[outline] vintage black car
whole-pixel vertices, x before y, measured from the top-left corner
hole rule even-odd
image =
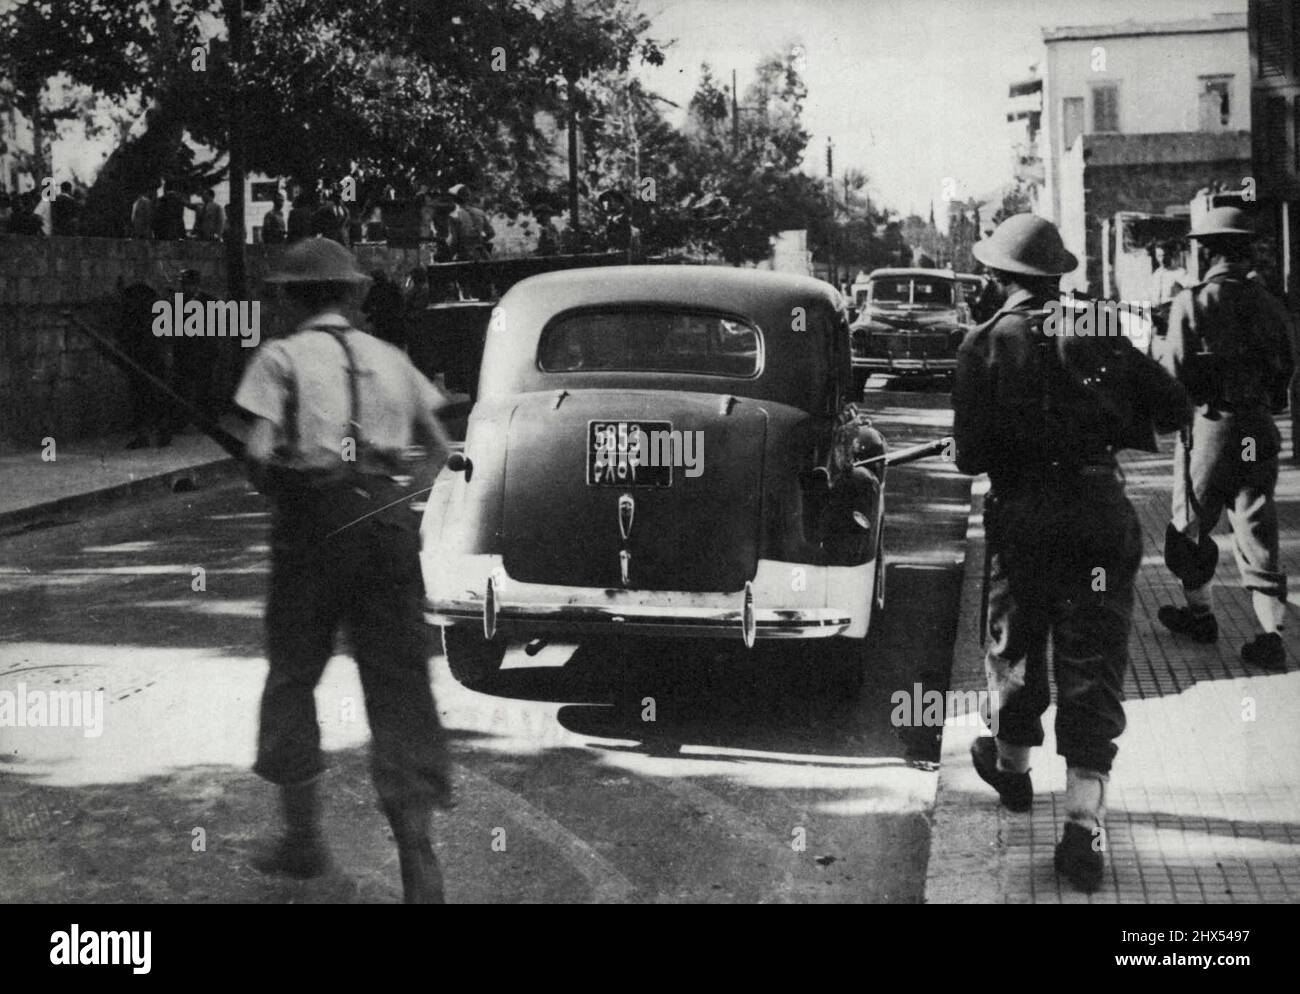
[[[853,364],[857,383],[863,383],[873,372],[899,374],[950,374],[955,371],[957,346],[972,325],[969,306],[961,279],[950,270],[912,269],[879,269],[870,273],[866,298],[852,329]]]
[[[422,521],[428,620],[441,627],[451,673],[468,686],[481,685],[499,667],[510,643],[617,636],[667,636],[727,640],[750,647],[765,639],[821,640],[825,665],[846,692],[856,688],[866,663],[863,640],[884,597],[885,441],[852,400],[848,326],[842,297],[829,285],[813,279],[721,267],[631,266],[554,273],[525,279],[503,296],[491,319],[463,454],[454,455],[438,479]]]

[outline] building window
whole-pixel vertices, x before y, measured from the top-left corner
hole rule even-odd
[[[1286,26],[1286,0],[1259,0],[1253,8],[1256,20],[1256,29],[1254,37],[1257,43],[1259,78],[1285,77],[1290,69],[1293,52],[1289,50]],[[1300,29],[1300,24],[1292,23],[1293,33]],[[1294,34],[1290,40],[1293,47],[1295,43]]]
[[[1062,131],[1063,149],[1068,151],[1082,132],[1084,128],[1084,100],[1080,97],[1063,98],[1062,105]]]
[[[1200,76],[1199,107],[1199,131],[1221,131],[1231,127],[1231,94],[1233,77],[1230,75]]]
[[[1092,91],[1093,101],[1093,132],[1119,132],[1118,86],[1113,84],[1094,87]]]

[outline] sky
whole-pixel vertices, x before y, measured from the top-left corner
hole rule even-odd
[[[849,166],[866,172],[873,197],[896,211],[926,215],[932,199],[940,215],[945,178],[955,179],[957,199],[985,195],[1011,179],[1010,129],[1005,120],[1008,83],[1030,76],[1030,66],[1042,58],[1042,28],[1067,25],[1170,20],[1247,10],[1243,0],[976,0],[643,0],[643,8],[654,20],[651,37],[674,40],[663,67],[643,67],[637,71],[651,89],[685,108],[698,80],[700,63],[709,62],[718,78],[729,83],[732,68],[737,69],[742,97],[755,65],[766,55],[802,45],[808,95],[804,112],[805,128],[813,134],[804,163],[806,171],[825,176],[825,138],[834,138],[836,176]]]

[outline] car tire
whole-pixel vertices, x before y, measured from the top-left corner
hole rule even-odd
[[[506,650],[505,639],[485,640],[476,628],[468,626],[442,626],[442,638],[444,650],[452,676],[464,686],[473,689],[480,689],[500,670]]]

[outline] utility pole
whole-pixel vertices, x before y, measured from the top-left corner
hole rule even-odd
[[[826,147],[826,165],[828,181],[829,204],[830,210],[828,232],[828,266],[830,273],[830,283],[838,289],[838,266],[835,256],[835,235],[836,231],[835,216],[835,197],[833,171],[833,139],[828,135]]]
[[[244,300],[247,295],[244,255],[245,228],[244,223],[245,201],[245,141],[243,117],[244,111],[240,97],[244,43],[244,0],[227,0],[228,25],[231,65],[231,85],[228,96],[229,132],[229,178],[230,200],[227,215],[226,249],[227,253],[228,293],[233,300]]]

